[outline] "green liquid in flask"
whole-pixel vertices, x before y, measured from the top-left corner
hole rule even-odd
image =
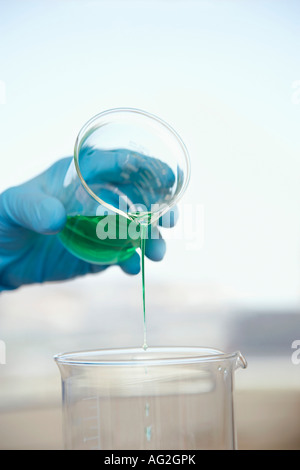
[[[119,215],[91,216],[84,216],[79,215],[75,216],[69,216],[64,230],[60,234],[60,238],[64,246],[74,255],[87,262],[95,264],[114,264],[123,262],[131,257],[140,245],[140,236],[136,240],[128,237],[128,232],[129,224],[133,222]],[[101,239],[99,235],[106,238]]]

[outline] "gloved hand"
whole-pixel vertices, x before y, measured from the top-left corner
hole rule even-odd
[[[108,268],[109,266],[89,264],[75,257],[64,248],[57,234],[62,231],[66,223],[66,210],[60,199],[64,179],[71,162],[71,156],[58,161],[50,168],[40,175],[22,185],[8,189],[0,195],[0,291],[15,289],[23,285],[37,283],[66,280],[91,273],[97,273]],[[146,256],[153,261],[160,261],[164,257],[166,249],[165,241],[160,237],[153,239],[148,239],[146,243]],[[136,251],[133,256],[119,265],[125,273],[134,275],[140,272],[140,257]],[[172,217],[172,226],[175,222],[176,217]]]

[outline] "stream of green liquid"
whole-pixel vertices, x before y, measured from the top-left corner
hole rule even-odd
[[[145,225],[141,224],[141,255],[142,277],[142,284],[143,306],[143,314],[144,336],[144,341],[143,348],[145,351],[148,347],[147,342],[147,338],[146,317],[146,310],[145,289],[145,249],[146,241],[147,229],[147,225]]]
[[[150,214],[140,213],[131,214],[134,220],[130,220],[122,216],[117,215],[89,216],[78,215],[74,216],[68,216],[66,226],[59,236],[62,243],[73,255],[89,263],[104,265],[122,263],[131,257],[139,247],[141,252],[142,289],[144,339],[143,350],[147,349],[146,309],[145,292],[145,251],[148,223]],[[99,236],[106,236],[102,240]]]

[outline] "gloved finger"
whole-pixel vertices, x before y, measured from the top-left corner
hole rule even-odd
[[[177,222],[179,217],[179,213],[178,206],[175,206],[171,209],[159,219],[159,225],[162,227],[167,228],[171,228],[175,226]]]
[[[36,191],[32,192],[25,192],[25,188],[20,187],[11,188],[4,192],[0,197],[0,215],[10,226],[20,226],[41,234],[55,234],[59,232],[64,228],[66,221],[66,212],[64,207],[58,199],[46,195],[41,192]]]
[[[95,181],[95,177],[99,182],[99,177],[106,182],[123,184],[128,182],[139,181],[141,187],[146,184],[147,188],[149,179],[153,187],[157,189],[164,187],[170,187],[174,185],[175,180],[175,176],[171,168],[165,163],[157,158],[147,156],[140,153],[127,149],[119,149],[105,150],[89,147],[81,148],[78,159],[79,167],[84,180],[88,183]]]
[[[109,265],[104,265],[90,264],[89,267],[89,271],[87,272],[94,274],[105,271],[107,269],[111,266]]]
[[[54,196],[59,196],[64,190],[73,180],[78,179],[73,157],[66,157],[61,159],[56,162],[42,174],[34,178],[32,182],[36,183],[42,192],[46,181],[47,189],[47,194]]]
[[[131,275],[135,275],[139,273],[140,271],[140,257],[138,253],[136,251],[133,256],[127,260],[121,263],[119,263],[119,265],[124,272]]]
[[[153,261],[160,261],[164,258],[166,251],[166,243],[165,241],[162,237],[159,231],[159,229],[155,226],[151,226],[149,229],[148,235],[148,239],[146,241],[145,253],[148,258]]]

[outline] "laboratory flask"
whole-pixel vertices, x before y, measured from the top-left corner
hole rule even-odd
[[[67,213],[67,222],[65,228],[59,235],[61,241],[67,250],[79,258],[90,263],[107,265],[123,262],[130,258],[141,244],[141,224],[154,227],[165,217],[165,226],[168,225],[167,216],[175,217],[170,209],[175,207],[187,188],[190,175],[190,164],[188,152],[182,140],[173,128],[159,118],[145,111],[129,108],[119,108],[102,112],[91,119],[84,125],[77,137],[74,150],[74,158],[66,168],[62,183],[63,187],[61,199]]]
[[[245,368],[247,364],[240,352],[226,354],[221,351],[197,347],[154,347],[145,351],[141,349],[124,349],[78,352],[56,355],[55,360],[61,373],[63,405],[64,446],[66,450],[232,450],[237,449],[233,405],[234,373],[237,368]]]

